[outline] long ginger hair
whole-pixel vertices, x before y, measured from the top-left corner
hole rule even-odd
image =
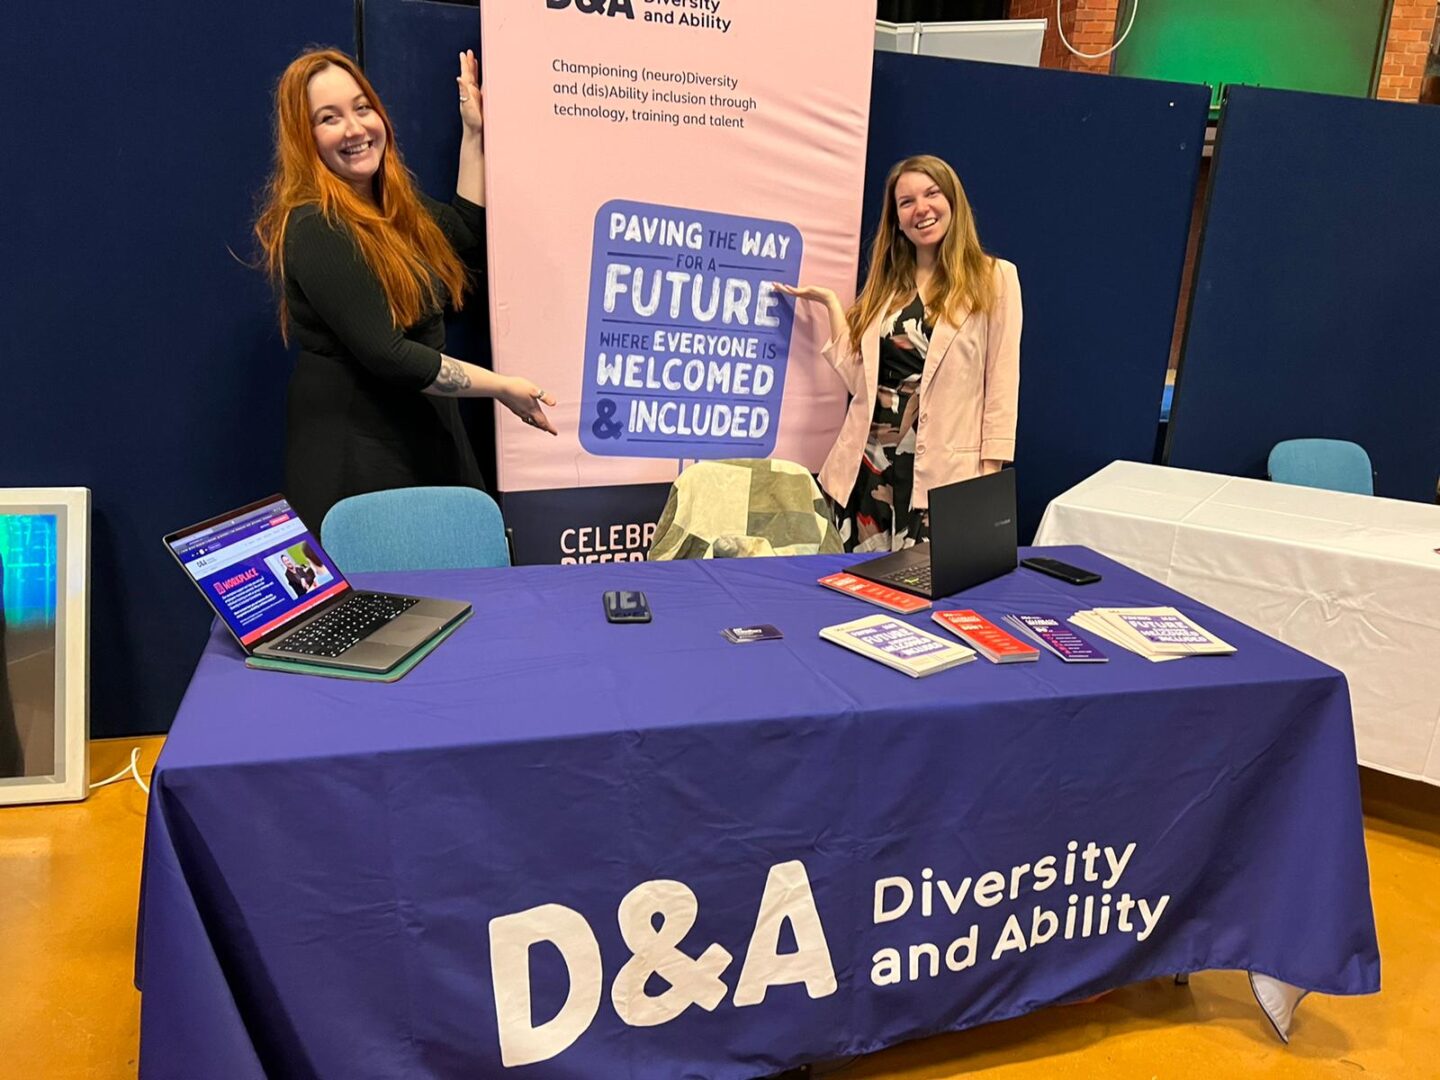
[[[389,115],[362,71],[350,57],[334,49],[306,50],[286,67],[275,90],[275,157],[254,229],[268,274],[278,291],[281,332],[288,342],[288,306],[284,294],[285,240],[291,210],[313,203],[331,224],[343,225],[356,244],[363,260],[381,283],[396,328],[405,328],[442,303],[441,286],[453,308],[461,307],[468,276],[463,262],[419,199],[413,179],[401,160]],[[386,140],[380,167],[374,178],[375,202],[362,198],[320,159],[313,132],[308,93],[311,78],[332,65],[350,73],[385,126]]]
[[[922,173],[935,182],[951,207],[952,221],[939,247],[933,274],[921,299],[931,317],[954,324],[964,310],[989,312],[995,304],[994,259],[981,248],[972,210],[956,172],[944,161],[932,155],[917,155],[902,160],[890,170],[886,182],[880,221],[873,244],[865,286],[846,315],[852,347],[859,352],[863,331],[895,303],[915,290],[916,248],[899,228],[894,191],[901,175],[911,172]]]

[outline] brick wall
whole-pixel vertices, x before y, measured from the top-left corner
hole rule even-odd
[[[1076,0],[1073,21],[1065,24],[1066,35],[1071,45],[1081,53],[1102,53],[1113,44],[1116,34],[1118,0]],[[1070,70],[1106,73],[1110,70],[1111,58],[1083,59],[1066,50]]]
[[[1377,93],[1379,99],[1414,102],[1420,99],[1428,51],[1437,16],[1437,0],[1394,0]],[[1067,39],[1078,51],[1090,53],[1102,52],[1113,43],[1120,0],[1062,0],[1060,15]],[[1065,49],[1056,30],[1056,0],[1010,0],[1008,15],[1012,18],[1045,18],[1049,20],[1041,57],[1041,67],[1105,73],[1110,70],[1110,59],[1085,60]],[[1144,18],[1143,2],[1138,18]]]
[[[1041,55],[1040,66],[1048,68],[1064,67],[1061,57],[1061,45],[1054,29],[1056,6],[1054,0],[1010,0],[1008,17],[1014,19],[1027,19],[1046,18],[1048,22]]]
[[[1381,99],[1414,102],[1419,100],[1431,36],[1435,25],[1437,10],[1436,0],[1394,0],[1376,97]]]
[[[1076,50],[1088,53],[1102,52],[1113,44],[1118,0],[1062,0],[1060,11],[1066,38]],[[1108,73],[1110,65],[1109,57],[1093,60],[1077,57],[1064,47],[1056,30],[1056,0],[1010,0],[1009,18],[1044,18],[1049,21],[1041,55],[1041,67]]]

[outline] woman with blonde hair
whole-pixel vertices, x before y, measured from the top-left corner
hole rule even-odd
[[[847,551],[898,550],[928,538],[928,492],[935,487],[994,472],[1013,459],[1017,411],[1022,307],[1016,266],[986,253],[980,245],[970,205],[954,169],[937,157],[924,155],[905,158],[890,170],[865,286],[847,313],[832,290],[819,286],[776,286],[793,297],[823,305],[829,317],[830,339],[821,352],[843,379],[852,398],[839,435],[819,474],[820,486],[834,502]]]
[[[317,528],[332,505],[348,495],[404,486],[449,485],[485,486],[460,418],[457,397],[494,397],[530,426],[555,433],[541,406],[555,401],[527,379],[503,376],[444,354],[444,308],[461,308],[469,281],[463,255],[483,260],[485,243],[483,121],[477,63],[472,52],[461,53],[457,95],[463,128],[455,199],[447,206],[419,193],[397,150],[391,120],[373,88],[352,58],[333,49],[315,49],[298,56],[281,75],[275,94],[275,162],[255,229],[269,274],[278,291],[282,334],[301,348],[289,385],[287,408],[286,491],[300,515]]]

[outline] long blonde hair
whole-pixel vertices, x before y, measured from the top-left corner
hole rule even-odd
[[[944,160],[931,155],[915,155],[898,162],[887,175],[879,225],[873,242],[865,286],[846,315],[852,345],[858,353],[863,332],[876,318],[886,313],[897,298],[915,290],[916,248],[899,228],[894,191],[901,174],[920,172],[935,182],[951,207],[952,220],[938,251],[935,268],[922,300],[930,317],[954,323],[962,310],[989,312],[995,304],[994,259],[981,248],[973,212],[957,174]]]
[[[283,288],[285,234],[292,209],[314,203],[331,225],[342,224],[354,240],[364,261],[381,283],[395,327],[404,328],[441,303],[437,280],[455,309],[461,307],[468,276],[463,262],[418,197],[415,185],[398,152],[390,117],[364,74],[350,57],[335,49],[312,49],[301,54],[283,71],[275,91],[275,157],[254,231],[262,249],[265,268],[278,292],[281,332],[288,339],[288,309]],[[316,149],[308,98],[309,82],[317,73],[333,65],[351,74],[385,126],[386,144],[375,182],[375,203],[361,197],[323,163]]]

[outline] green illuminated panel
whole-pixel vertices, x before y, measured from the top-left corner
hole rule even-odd
[[[6,622],[17,628],[36,625],[54,625],[57,597],[57,520],[54,515],[0,514],[0,595]]]
[[[1369,97],[1389,6],[1388,0],[1141,0],[1132,32],[1115,54],[1113,73],[1191,83],[1208,83],[1213,87],[1212,107],[1218,107],[1221,86],[1233,83]],[[1124,0],[1117,23],[1117,35],[1129,20],[1130,0]]]

